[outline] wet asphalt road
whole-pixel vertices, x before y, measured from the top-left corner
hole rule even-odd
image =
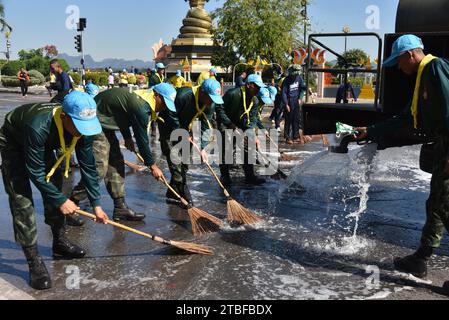
[[[0,186],[0,199],[3,206],[0,217],[0,278],[38,299],[286,299],[446,299],[438,291],[443,282],[449,279],[448,265],[449,244],[446,237],[431,264],[427,281],[416,282],[392,270],[392,258],[411,253],[417,247],[425,217],[424,204],[428,193],[430,177],[417,169],[419,148],[413,147],[376,152],[375,146],[354,147],[348,155],[328,154],[318,141],[308,146],[283,149],[298,158],[293,162],[280,164],[290,177],[286,182],[270,179],[264,187],[250,188],[244,185],[242,172],[234,171],[235,185],[230,191],[238,201],[263,216],[266,222],[258,226],[233,229],[228,226],[218,233],[198,238],[192,236],[186,211],[165,204],[165,189],[145,173],[129,173],[127,180],[127,200],[132,207],[148,214],[145,223],[129,223],[132,227],[170,239],[204,243],[214,248],[216,254],[212,257],[192,255],[110,227],[88,223],[81,229],[71,228],[68,235],[88,250],[86,259],[74,261],[54,261],[51,255],[51,233],[43,221],[43,209],[39,194],[34,192],[38,219],[40,248],[54,281],[54,289],[38,293],[27,286],[27,266],[21,251],[14,242],[11,218],[3,185]],[[196,206],[224,220],[226,216],[226,204],[219,188],[204,168],[197,166],[190,169],[189,180]],[[24,101],[17,95],[0,94],[0,124],[5,113]],[[112,212],[112,203],[102,183],[103,207],[108,212]],[[66,189],[78,181],[80,175],[76,172],[67,183]],[[159,144],[153,144],[153,150],[159,155]],[[35,96],[28,99],[43,100],[48,98]],[[133,156],[125,152],[128,160],[135,161]],[[164,160],[160,164],[168,175]]]

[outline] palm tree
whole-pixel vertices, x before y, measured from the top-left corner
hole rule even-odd
[[[9,33],[12,32],[12,27],[8,24],[4,18],[5,16],[4,10],[4,6],[3,3],[0,2],[0,31],[3,32],[4,32],[6,29]]]

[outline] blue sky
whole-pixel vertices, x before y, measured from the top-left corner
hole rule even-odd
[[[70,15],[66,13],[67,6],[74,5],[79,7],[81,15],[89,20],[85,36],[85,45],[86,53],[91,54],[97,61],[106,58],[140,59],[148,61],[153,58],[151,46],[161,38],[167,43],[179,34],[179,29],[188,9],[188,4],[182,0],[128,0],[124,1],[94,0],[3,0],[7,21],[15,28],[11,38],[13,54],[22,49],[38,48],[50,43],[56,45],[60,52],[76,55],[74,44],[75,31],[66,29],[66,21]],[[394,32],[395,18],[398,0],[312,0],[313,2],[309,9],[314,32],[340,32],[345,24],[354,32],[369,32],[365,25],[368,15],[364,12],[369,5],[376,5],[380,11],[380,29],[373,31],[382,35],[386,33]],[[348,43],[348,48],[362,48],[372,55],[376,54],[377,44],[373,41],[351,39]],[[211,0],[205,7],[210,12],[223,4],[225,0]],[[343,52],[344,40],[326,42]],[[0,42],[0,51],[5,51],[5,40]]]

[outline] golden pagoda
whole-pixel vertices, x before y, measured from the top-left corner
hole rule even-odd
[[[199,74],[204,71],[208,71],[212,68],[211,61],[212,55],[214,51],[214,45],[211,32],[212,23],[212,19],[209,14],[204,8],[205,4],[210,0],[184,0],[189,2],[190,8],[180,30],[179,36],[172,41],[171,48],[172,49],[168,61],[167,73],[174,73],[178,70],[182,70],[186,66],[180,65],[180,61],[187,59],[191,62],[190,70],[191,74]]]

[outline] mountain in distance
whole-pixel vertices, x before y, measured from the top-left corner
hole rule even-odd
[[[85,65],[87,69],[102,69],[110,67],[115,70],[121,70],[126,68],[128,69],[132,67],[139,69],[146,69],[154,67],[154,62],[138,60],[138,59],[134,60],[116,59],[113,58],[105,59],[99,62],[95,61],[90,55],[85,55]],[[58,58],[65,59],[71,68],[81,68],[81,62],[80,64],[81,56],[71,56],[64,53],[58,54]]]

